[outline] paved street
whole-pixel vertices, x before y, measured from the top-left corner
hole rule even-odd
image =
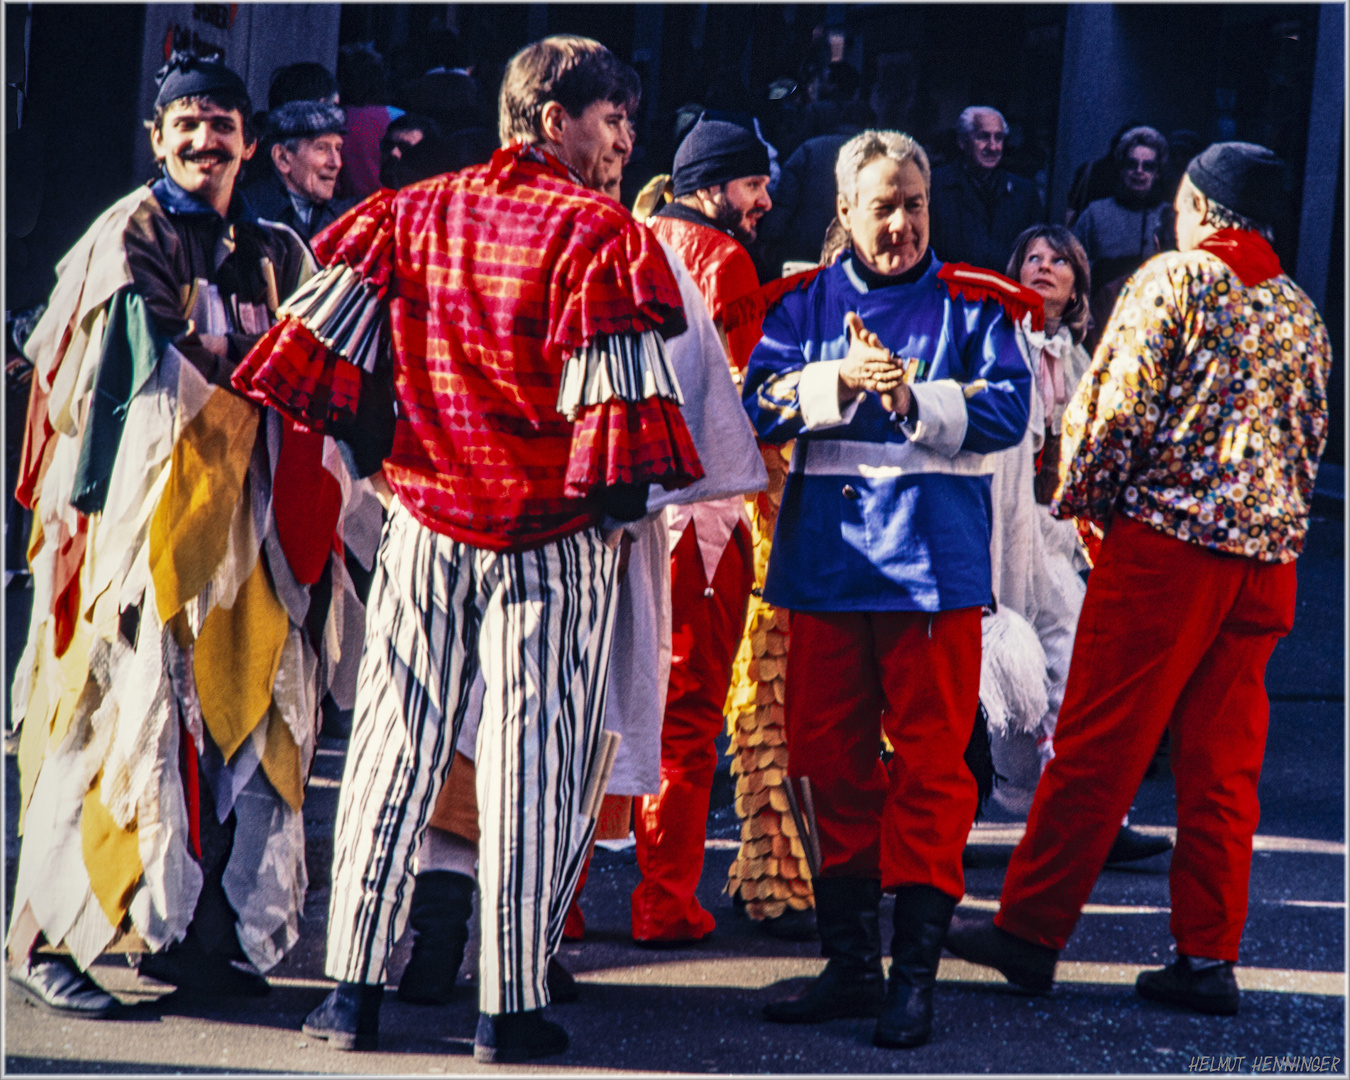
[[[1049,998],[1021,997],[996,977],[947,957],[942,963],[934,1043],[914,1052],[879,1051],[870,1046],[871,1023],[843,1021],[816,1027],[776,1027],[757,1019],[762,1004],[789,992],[821,967],[816,943],[781,943],[760,935],[720,892],[739,832],[729,806],[713,811],[701,899],[719,920],[715,935],[695,947],[661,951],[639,950],[629,939],[628,897],[638,879],[632,848],[598,849],[582,901],[589,925],[585,942],[564,946],[563,961],[583,983],[581,1001],[552,1011],[573,1037],[569,1053],[528,1071],[961,1073],[1180,1072],[1199,1055],[1242,1057],[1241,1073],[1264,1055],[1336,1058],[1335,1072],[1345,1073],[1345,934],[1343,522],[1318,500],[1327,516],[1316,520],[1300,568],[1299,620],[1270,666],[1271,732],[1261,786],[1262,808],[1240,980],[1246,991],[1240,1016],[1230,1019],[1196,1017],[1144,1002],[1131,989],[1138,968],[1169,961],[1167,856],[1102,875],[1078,930],[1062,957],[1057,988]],[[302,944],[271,974],[271,996],[219,1009],[176,1004],[114,957],[94,968],[97,979],[135,1005],[118,1020],[90,1023],[51,1016],[8,998],[5,1069],[14,1072],[236,1072],[465,1073],[493,1070],[471,1060],[476,998],[468,989],[448,1008],[407,1007],[387,993],[378,1054],[341,1054],[299,1034],[300,1021],[325,993],[322,961],[332,823],[343,744],[325,740],[306,802],[311,884]],[[976,828],[963,911],[993,911],[1017,825],[990,819]],[[1131,819],[1147,831],[1167,830],[1175,823],[1169,775],[1145,782]],[[394,957],[391,987],[406,961],[406,945]],[[15,852],[11,801],[6,859]],[[7,760],[10,800],[15,778],[12,757]]]

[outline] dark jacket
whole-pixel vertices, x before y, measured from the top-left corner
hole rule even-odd
[[[307,242],[355,204],[357,200],[336,198],[326,203],[316,205],[307,225],[300,220],[285,184],[273,169],[261,179],[246,186],[241,193],[253,217],[282,224],[292,229]]]
[[[962,159],[932,171],[930,213],[930,245],[939,259],[949,262],[961,262],[1003,273],[1017,236],[1028,227],[1044,220],[1044,210],[1035,187],[1030,181],[999,168],[994,170],[989,204]]]

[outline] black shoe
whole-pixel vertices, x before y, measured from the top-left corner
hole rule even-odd
[[[468,938],[473,896],[476,889],[476,880],[470,876],[450,871],[425,871],[416,876],[410,907],[409,924],[413,932],[412,952],[399,982],[398,1000],[415,1004],[444,1005],[451,1001]]]
[[[885,1001],[872,1039],[874,1045],[883,1048],[912,1048],[924,1045],[931,1040],[933,1013],[932,994],[937,975],[943,943],[957,900],[932,886],[906,886],[896,889],[892,946],[892,962]]]
[[[961,959],[997,970],[1014,986],[1034,994],[1048,993],[1053,985],[1058,950],[1027,941],[1003,930],[989,921],[962,921],[949,930],[944,945],[952,954]]]
[[[541,1009],[526,1012],[491,1015],[480,1013],[475,1036],[474,1061],[482,1063],[517,1063],[536,1058],[561,1054],[569,1048],[569,1038],[564,1028],[544,1017]]]
[[[80,971],[71,957],[63,956],[30,957],[26,965],[10,967],[9,976],[11,983],[21,996],[32,1005],[60,1015],[91,1019],[105,1019],[119,1008],[119,1002],[101,988],[85,973]]]
[[[579,988],[575,979],[555,956],[548,961],[546,981],[550,1004],[558,1005],[574,1003],[579,998]]]
[[[138,974],[174,986],[181,996],[216,998],[255,998],[269,995],[271,987],[263,975],[241,961],[233,961],[224,956],[183,945],[172,945],[160,952],[144,955],[137,965]]]
[[[778,940],[791,941],[804,941],[816,939],[818,936],[814,911],[810,909],[799,910],[788,908],[781,915],[757,921],[755,925],[763,933]]]
[[[1145,999],[1208,1015],[1233,1016],[1239,1011],[1240,993],[1235,977],[1232,962],[1222,962],[1195,969],[1189,956],[1180,955],[1175,962],[1162,969],[1142,972],[1136,980],[1136,992]]]
[[[1144,834],[1123,824],[1108,854],[1105,865],[1115,866],[1142,860],[1161,854],[1172,849],[1172,842],[1169,837]]]
[[[762,1016],[774,1023],[816,1023],[845,1018],[874,1018],[879,1015],[885,993],[879,922],[880,884],[876,879],[828,878],[815,881],[816,921],[827,965],[822,973],[798,997],[765,1005]]]
[[[378,1048],[379,1011],[384,991],[382,984],[362,984],[341,982],[306,1018],[301,1029],[305,1035],[326,1040],[333,1049],[344,1051],[358,1050],[372,1051]]]

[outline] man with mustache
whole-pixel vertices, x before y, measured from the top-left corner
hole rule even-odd
[[[268,131],[272,169],[269,175],[248,187],[244,193],[255,213],[264,219],[288,225],[307,241],[348,210],[354,200],[334,198],[341,166],[346,114],[341,107],[326,101],[297,100],[284,103],[268,115]]]
[[[28,1001],[74,1016],[106,1016],[116,1003],[83,973],[127,921],[144,943],[140,973],[187,991],[223,996],[267,993],[261,974],[295,944],[304,889],[303,781],[315,746],[317,701],[340,680],[325,642],[329,616],[349,592],[332,545],[348,484],[320,463],[332,440],[297,433],[228,388],[231,374],[309,269],[306,248],[292,232],[257,221],[235,191],[241,166],[254,152],[248,95],[239,76],[217,61],[176,53],[162,71],[149,138],[163,175],[110,208],[66,257],[46,315],[27,343],[36,368],[18,496],[38,518],[31,554],[38,598],[13,703],[25,731],[21,770],[25,827],[9,940],[12,981]],[[37,950],[44,941],[69,946],[68,957]],[[362,614],[354,598],[346,611],[354,626]],[[308,588],[326,573],[323,600]],[[354,680],[356,648],[343,668]]]
[[[875,1016],[874,1045],[898,1048],[920,1046],[931,1038],[932,996],[943,935],[964,889],[961,856],[977,805],[977,784],[963,758],[978,710],[982,607],[991,602],[990,485],[994,453],[1018,443],[1027,425],[1031,378],[1014,338],[1015,321],[1030,311],[1039,325],[1040,297],[995,273],[941,263],[928,246],[928,162],[922,147],[899,131],[864,131],[842,146],[836,168],[839,216],[851,248],[771,308],[747,370],[742,399],[762,441],[796,440],[766,575],[764,601],[792,612],[784,700],[790,775],[811,779],[822,863],[813,885],[825,970],[800,998],[768,1005],[765,1019],[789,1024]],[[878,912],[882,889],[895,893],[890,987],[883,983]],[[888,767],[880,758],[882,729],[896,751]]]
[[[661,734],[660,793],[643,797],[635,815],[638,863],[643,877],[632,897],[632,934],[640,944],[701,940],[713,931],[715,921],[694,896],[702,871],[708,809],[716,763],[714,740],[723,725],[723,708],[753,580],[750,528],[743,497],[673,507],[667,519],[670,530],[673,646],[668,694]],[[735,123],[704,118],[694,125],[676,152],[672,177],[674,198],[646,222],[672,250],[694,278],[726,345],[728,362],[738,378],[758,337],[756,326],[727,327],[725,318],[730,304],[759,287],[755,267],[743,244],[753,241],[760,218],[770,209],[768,148],[751,131]]]
[[[622,524],[644,517],[651,485],[680,489],[704,475],[679,409],[681,394],[662,341],[685,328],[679,289],[657,241],[601,191],[621,174],[640,88],[636,73],[591,39],[560,35],[526,46],[507,65],[500,96],[501,147],[486,164],[371,196],[321,236],[315,254],[328,266],[287,309],[295,313],[255,350],[235,384],[316,427],[352,422],[381,353],[363,343],[389,340],[398,413],[392,450],[382,469],[394,496],[379,553],[337,824],[326,972],[339,985],[305,1020],[304,1031],[344,1050],[375,1047],[386,964],[407,910],[408,878],[481,675],[482,694],[475,754],[482,928],[475,1059],[487,1062],[521,1061],[567,1050],[567,1032],[544,1016],[547,972],[594,829],[589,810],[599,801],[603,715]]]

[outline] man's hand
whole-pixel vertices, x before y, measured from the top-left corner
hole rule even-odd
[[[902,414],[908,411],[910,403],[910,389],[904,382],[904,368],[883,345],[877,335],[867,329],[856,312],[850,311],[845,316],[845,323],[850,335],[849,350],[840,367],[840,398],[841,404],[856,395],[859,390],[876,392],[881,395],[884,408]]]

